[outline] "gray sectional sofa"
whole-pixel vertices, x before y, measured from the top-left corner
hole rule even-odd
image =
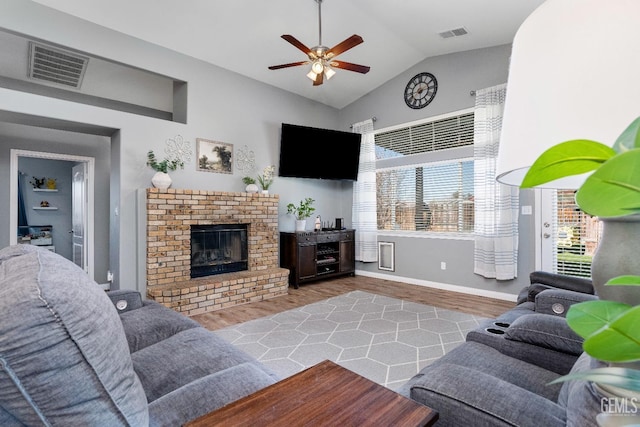
[[[137,292],[121,291],[105,293],[74,264],[51,252],[28,245],[18,245],[0,250],[0,426],[45,425],[84,426],[177,426],[276,382],[276,376],[256,360],[189,319],[152,301],[143,301]]]
[[[550,385],[550,382],[569,372],[576,373],[603,365],[582,352],[582,339],[569,328],[564,317],[571,304],[596,298],[587,280],[536,272],[531,275],[532,284],[519,297],[517,306],[495,319],[490,320],[467,334],[466,342],[423,369],[400,389],[399,393],[439,411],[439,427],[472,426],[476,427],[491,426],[547,427],[560,426],[583,427],[596,426],[596,416],[601,410],[602,397],[590,382],[577,380]]]

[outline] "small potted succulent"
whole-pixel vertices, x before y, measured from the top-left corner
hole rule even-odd
[[[305,199],[300,201],[300,204],[296,206],[292,203],[287,204],[287,214],[293,214],[296,219],[296,231],[304,231],[306,228],[306,218],[309,218],[316,209],[311,205],[316,201],[313,199],[308,197]]]

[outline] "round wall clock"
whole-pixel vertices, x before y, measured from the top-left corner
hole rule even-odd
[[[437,81],[434,75],[427,72],[423,72],[414,76],[407,84],[404,93],[404,98],[406,105],[413,109],[420,109],[426,107],[435,97],[437,90]]]

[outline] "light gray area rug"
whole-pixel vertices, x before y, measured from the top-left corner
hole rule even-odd
[[[354,291],[349,293],[301,307],[215,331],[219,335],[258,359],[284,378],[322,361],[328,359],[373,381],[394,390],[398,388],[421,369],[464,341],[467,332],[477,327],[486,318],[360,291]]]

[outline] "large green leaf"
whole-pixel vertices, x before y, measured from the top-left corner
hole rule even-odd
[[[640,306],[636,306],[631,308],[611,321],[611,322],[586,338],[583,344],[584,350],[593,357],[604,361],[615,362],[628,362],[640,360],[640,324]]]
[[[558,144],[550,148],[540,155],[530,168],[522,182],[521,188],[529,188],[565,177],[585,173],[597,169],[606,161],[617,153],[610,147],[598,142],[587,140],[573,140]]]
[[[640,149],[633,149],[612,158],[600,166],[593,174],[588,177],[576,194],[576,200],[581,209],[591,215],[603,217],[613,217],[629,215],[640,211]]]
[[[632,122],[618,138],[614,144],[613,148],[616,152],[621,153],[631,150],[631,149],[640,148],[640,116]]]
[[[640,286],[640,276],[628,275],[624,275],[622,276],[618,276],[611,279],[604,284],[610,286]]]
[[[551,384],[572,380],[590,380],[602,384],[611,385],[633,391],[640,391],[640,371],[633,369],[614,367],[608,367],[606,368],[600,368],[572,374],[565,375],[551,382]]]
[[[631,306],[619,302],[604,300],[593,300],[572,305],[567,313],[566,318],[568,324],[577,334],[586,339],[591,335],[610,324],[616,318],[631,308]]]

